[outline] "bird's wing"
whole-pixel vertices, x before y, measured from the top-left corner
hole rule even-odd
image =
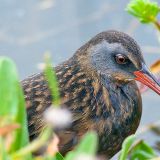
[[[49,107],[51,104],[51,96],[46,83],[44,80],[44,78],[43,74],[36,74],[38,75],[34,75],[26,79],[21,82],[24,92],[26,104],[27,111],[28,125],[28,127],[31,141],[33,139],[38,136],[40,132],[43,126],[44,126],[43,113],[47,107]]]

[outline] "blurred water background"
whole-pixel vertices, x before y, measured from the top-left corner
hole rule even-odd
[[[37,67],[38,63],[43,62],[44,51],[50,51],[52,54],[53,62],[55,65],[67,59],[82,45],[92,37],[98,33],[107,30],[114,29],[125,32],[132,36],[140,45],[144,54],[145,59],[148,65],[152,64],[156,59],[160,58],[160,44],[158,42],[156,33],[152,26],[142,25],[125,11],[126,4],[130,1],[126,0],[122,1],[118,0],[44,0],[0,0],[0,56],[8,56],[16,62],[21,80],[28,76],[39,71]],[[143,94],[143,113],[140,128],[146,124],[160,120],[160,100],[158,95],[151,91]],[[151,145],[155,145],[155,141],[160,140],[160,138],[154,134],[150,133],[145,133],[139,137],[146,139]]]

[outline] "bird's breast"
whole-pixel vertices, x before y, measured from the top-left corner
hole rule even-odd
[[[102,152],[107,152],[107,154],[111,155],[111,156],[121,148],[121,145],[124,139],[128,136],[134,133],[135,133],[140,121],[142,108],[141,95],[140,97],[139,91],[135,82],[131,82],[122,86],[118,86],[114,84],[109,84],[108,88],[107,86],[108,96],[110,108],[112,108],[112,111],[109,116],[106,120],[106,124],[104,128],[104,132],[100,135],[100,144],[99,151]]]

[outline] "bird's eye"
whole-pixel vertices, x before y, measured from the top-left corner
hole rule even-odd
[[[116,62],[119,64],[126,64],[128,59],[125,55],[119,54],[118,53],[115,57]]]

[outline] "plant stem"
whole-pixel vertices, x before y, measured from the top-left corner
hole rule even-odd
[[[157,20],[156,19],[153,23],[154,25],[158,30],[159,32],[160,30],[160,22]]]
[[[52,129],[49,127],[47,127],[42,134],[39,138],[35,140],[27,146],[23,148],[22,148],[18,151],[14,153],[13,153],[12,157],[13,159],[17,159],[21,158],[25,156],[29,153],[31,153],[38,150],[40,148],[44,145],[49,138],[52,132]]]
[[[157,18],[153,17],[154,16],[149,16],[150,23],[154,23],[153,24],[158,30],[159,32],[160,30],[160,23]]]

